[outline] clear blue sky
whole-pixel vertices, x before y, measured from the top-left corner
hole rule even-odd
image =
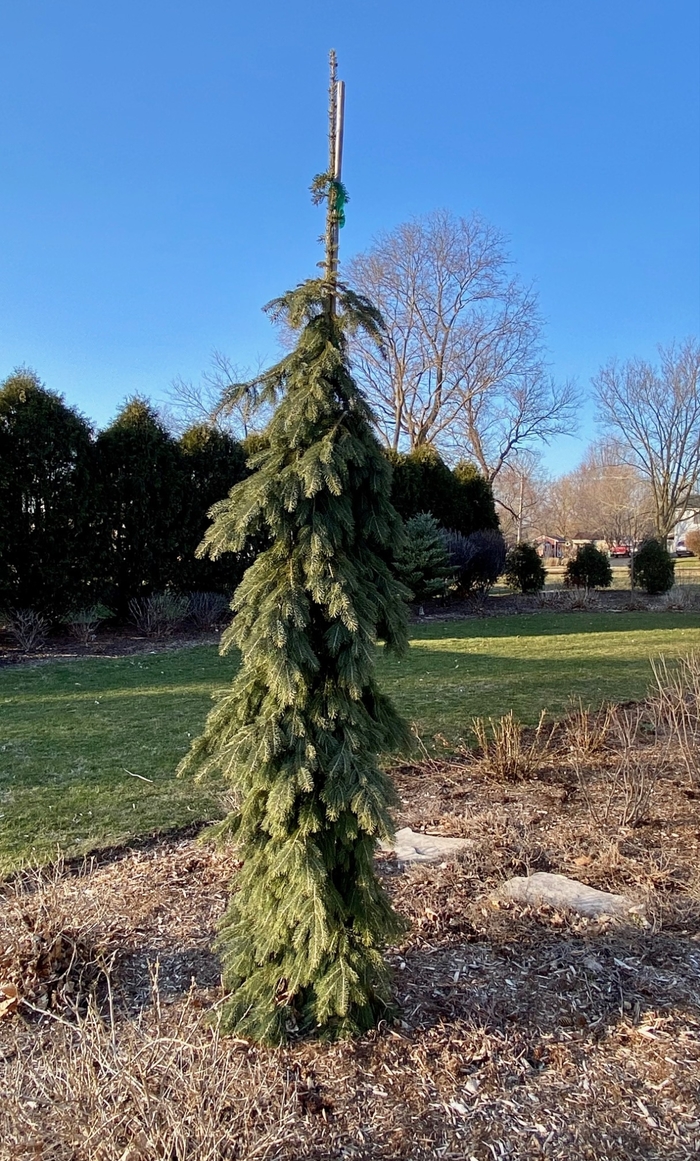
[[[508,234],[517,268],[539,291],[555,375],[576,377],[583,388],[608,356],[654,355],[655,345],[698,332],[700,304],[700,5],[694,0],[378,0],[233,3],[229,0],[119,0],[0,0],[0,377],[24,362],[99,425],[105,425],[125,396],[137,391],[162,400],[173,377],[197,378],[216,347],[243,365],[276,354],[275,334],[259,309],[268,299],[313,273],[322,221],[306,193],[312,176],[326,165],[327,51],[335,46],[347,88],[345,178],[352,198],[341,242],[346,256],[367,246],[375,232],[439,206],[464,214],[476,209]],[[563,440],[549,460],[560,471],[580,456],[582,444]]]

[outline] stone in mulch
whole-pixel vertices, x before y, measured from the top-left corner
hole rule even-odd
[[[396,831],[394,844],[382,844],[381,849],[386,852],[395,854],[398,864],[403,865],[415,863],[444,863],[455,857],[459,852],[474,845],[473,840],[468,838],[455,838],[438,835],[415,832],[409,826]]]
[[[561,874],[538,872],[526,877],[514,877],[507,881],[492,897],[495,901],[508,900],[534,906],[546,905],[559,909],[567,909],[588,918],[598,918],[605,915],[618,918],[639,917],[643,911],[643,907],[625,896],[595,889]]]

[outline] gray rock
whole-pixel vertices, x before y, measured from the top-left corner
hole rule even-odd
[[[548,905],[558,909],[567,909],[586,917],[595,918],[606,915],[621,918],[642,914],[644,908],[625,896],[598,890],[562,875],[542,872],[537,872],[528,877],[515,877],[507,881],[493,896],[495,901],[506,899],[528,905]]]
[[[462,850],[474,845],[472,839],[446,837],[415,832],[408,826],[396,832],[394,844],[380,844],[383,851],[395,853],[398,862],[402,864],[446,862]]]

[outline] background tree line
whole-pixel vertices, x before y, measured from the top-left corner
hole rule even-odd
[[[239,439],[211,422],[197,422],[174,436],[153,407],[140,397],[127,402],[107,429],[95,433],[86,419],[43,385],[35,373],[22,368],[7,378],[0,389],[0,608],[30,607],[56,620],[71,610],[101,601],[123,619],[132,599],[163,590],[233,592],[251,556],[226,554],[217,560],[196,559],[195,552],[209,524],[208,510],[248,474],[247,459],[259,446],[260,436]],[[471,463],[449,469],[435,450],[427,447],[412,453],[392,453],[393,477],[392,500],[405,521],[425,510],[441,524],[466,536],[477,530],[499,528],[491,486]]]
[[[558,382],[550,373],[536,294],[514,274],[504,235],[477,214],[465,217],[438,210],[379,235],[369,249],[353,258],[344,269],[349,283],[379,309],[385,325],[380,347],[360,333],[349,340],[353,373],[372,406],[377,434],[391,455],[433,449],[449,464],[470,463],[492,486],[503,530],[510,541],[542,533],[564,537],[591,536],[614,541],[652,533],[664,542],[700,479],[700,344],[693,338],[659,349],[659,360],[610,360],[592,382],[601,436],[577,470],[555,481],[542,470],[542,452],[553,436],[576,433],[577,418],[589,392],[574,382]],[[235,390],[240,373],[226,356],[218,352],[200,384],[176,382],[172,403],[189,420],[213,416],[218,424],[247,435],[251,419]]]
[[[555,481],[542,470],[542,449],[555,434],[573,433],[583,394],[573,383],[557,383],[549,372],[535,293],[513,274],[504,238],[477,214],[464,219],[441,211],[386,232],[346,267],[349,282],[379,308],[384,322],[381,351],[358,335],[350,336],[350,365],[374,412],[376,430],[393,465],[392,499],[405,522],[425,511],[442,527],[463,534],[501,529],[512,544],[544,533],[568,540],[593,537],[614,544],[654,535],[665,541],[700,477],[700,347],[695,339],[660,350],[657,365],[637,359],[607,364],[593,381],[602,437],[576,469]],[[246,458],[258,445],[249,405],[235,389],[240,373],[224,354],[216,354],[212,370],[197,386],[179,380],[173,387],[171,415],[164,417],[142,398],[128,401],[111,425],[99,433],[26,369],[11,375],[0,392],[0,606],[27,604],[55,617],[84,602],[102,601],[123,617],[132,598],[167,589],[231,592],[247,562],[230,556],[214,562],[194,557],[208,523],[207,510],[247,474]]]

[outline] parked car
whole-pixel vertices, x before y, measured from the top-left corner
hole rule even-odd
[[[614,544],[610,549],[610,557],[626,557],[630,556],[630,548],[628,545],[620,544]]]

